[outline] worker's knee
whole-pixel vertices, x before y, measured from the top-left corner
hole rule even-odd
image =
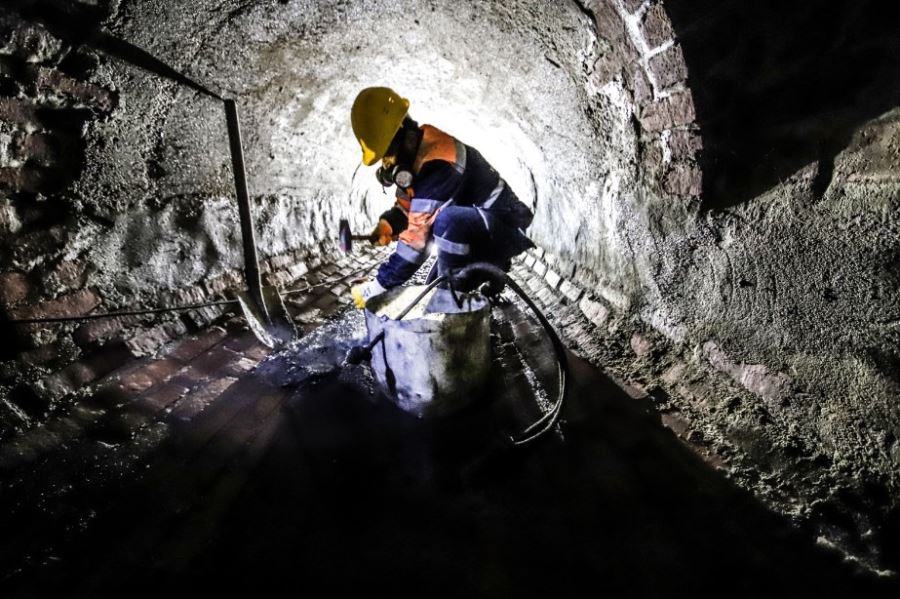
[[[444,237],[452,231],[458,233],[460,229],[459,225],[465,216],[465,209],[455,206],[449,206],[442,209],[438,214],[433,225],[433,229],[436,236]]]
[[[473,208],[465,207],[449,206],[441,211],[436,218],[433,228],[436,243],[439,251],[450,254],[459,255],[467,255],[471,253],[473,245],[477,245],[479,241],[486,233],[486,228],[477,211]]]
[[[483,236],[487,231],[485,221],[477,209],[471,207],[449,206],[439,212],[433,226],[434,235],[445,237],[449,236],[470,238],[474,236]]]

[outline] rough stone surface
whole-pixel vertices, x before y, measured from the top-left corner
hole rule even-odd
[[[645,38],[648,44],[652,48],[656,48],[670,41],[674,36],[674,32],[670,21],[662,3],[657,3],[648,10],[644,18],[642,25]]]
[[[669,88],[682,81],[687,77],[688,73],[680,47],[676,45],[658,54],[649,60],[650,68],[653,73],[660,88],[665,89]]]
[[[29,292],[30,288],[27,278],[23,273],[15,272],[0,274],[0,301],[7,307],[12,307],[26,298]]]

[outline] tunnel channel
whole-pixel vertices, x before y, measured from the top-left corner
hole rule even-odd
[[[368,230],[393,200],[359,162],[348,114],[353,97],[363,86],[388,84],[410,98],[415,119],[440,127],[479,149],[536,215],[528,234],[539,247],[518,259],[512,272],[532,291],[572,351],[620,382],[702,459],[850,560],[878,573],[900,565],[897,498],[900,468],[898,238],[900,43],[879,2],[808,2],[792,8],[776,3],[609,0],[546,2],[343,1],[125,1],[27,2],[0,16],[0,221],[3,233],[0,269],[5,336],[15,340],[5,351],[0,389],[0,435],[4,468],[23,473],[79,435],[90,410],[83,401],[138,361],[152,361],[189,339],[231,330],[229,307],[213,306],[181,314],[44,326],[10,325],[7,320],[220,300],[241,287],[242,252],[221,103],[91,47],[90,31],[102,31],[145,51],[241,106],[260,261],[266,283],[286,288],[333,281],[305,325],[311,331],[346,301],[347,282],[385,257],[374,251],[343,257],[335,244],[336,223],[346,217],[356,231]]]

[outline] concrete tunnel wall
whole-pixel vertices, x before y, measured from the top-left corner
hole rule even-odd
[[[896,506],[900,464],[898,246],[898,134],[896,37],[877,27],[877,3],[811,2],[801,7],[641,0],[467,2],[431,1],[126,1],[70,3],[74,22],[97,25],[148,51],[224,95],[239,98],[252,193],[257,208],[260,249],[269,281],[284,285],[313,261],[328,259],[338,218],[347,217],[362,231],[390,204],[368,169],[358,169],[358,150],[349,127],[349,106],[360,87],[386,83],[411,98],[413,117],[439,126],[482,150],[537,214],[530,234],[542,249],[524,262],[551,287],[561,312],[581,321],[557,320],[575,350],[666,397],[663,408],[679,413],[693,437],[727,460],[738,479],[787,511],[808,516],[810,502],[849,494],[884,511]],[[15,317],[182,302],[214,296],[240,284],[241,252],[223,115],[219,103],[85,48],[71,48],[49,29],[4,16],[1,59],[0,158],[3,305]],[[25,351],[4,362],[3,437],[40,422],[70,389],[41,383],[47,376],[110,344],[124,342],[133,353],[147,352],[218,315],[214,310],[189,316],[25,330]],[[827,33],[791,30],[811,12],[839,9],[852,10],[853,19],[831,19]],[[855,73],[861,61],[875,61],[863,75],[825,80],[818,62],[824,48],[848,62],[828,72]],[[630,353],[613,359],[606,352],[618,343]],[[749,123],[755,105],[766,116]]]

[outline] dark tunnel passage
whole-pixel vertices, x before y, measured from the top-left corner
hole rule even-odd
[[[820,1],[787,4],[775,2],[667,2],[665,8],[682,47],[689,73],[688,84],[694,76],[700,84],[691,85],[703,140],[704,201],[709,208],[719,208],[754,198],[806,165],[816,163],[813,197],[822,198],[832,180],[837,155],[849,145],[855,132],[863,125],[896,107],[900,98],[896,28],[883,9],[885,4],[876,0],[846,6],[839,3]]]
[[[15,0],[0,9],[0,364],[0,581],[17,596],[103,596],[135,589],[267,589],[286,576],[294,589],[450,589],[457,595],[573,594],[587,585],[615,596],[655,596],[671,591],[742,596],[894,593],[900,560],[900,224],[900,33],[885,2],[838,0],[795,2],[644,0],[489,1],[401,0]],[[472,407],[444,420],[414,420],[384,399],[367,367],[337,367],[350,342],[366,335],[348,290],[356,279],[370,277],[392,251],[360,241],[346,254],[337,243],[338,221],[367,233],[395,199],[360,162],[349,109],[360,88],[389,84],[410,100],[410,114],[477,148],[536,216],[527,233],[537,247],[514,258],[510,275],[542,309],[567,347],[574,367],[570,399],[550,436],[522,452],[497,448],[498,438],[545,412],[556,387],[552,350],[518,301],[491,308],[491,380]],[[248,256],[253,256],[265,287],[277,289],[300,340],[274,351],[255,337],[235,298],[245,290]],[[223,98],[234,99],[240,112],[249,206],[256,223],[252,255],[242,233]],[[114,318],[74,319],[125,311]]]

